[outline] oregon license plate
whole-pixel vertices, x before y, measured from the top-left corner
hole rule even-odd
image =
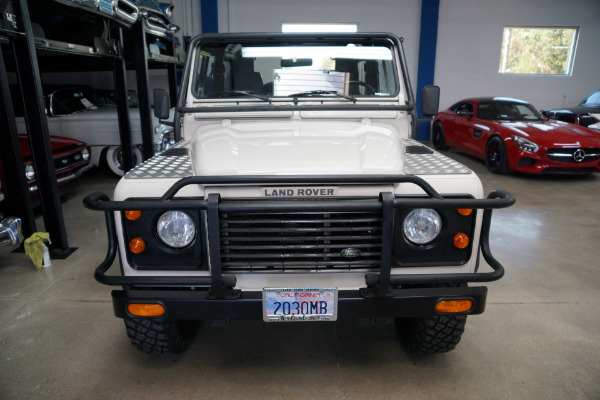
[[[337,303],[338,293],[337,288],[263,288],[263,313],[264,321],[269,322],[315,321],[335,321],[337,318]]]

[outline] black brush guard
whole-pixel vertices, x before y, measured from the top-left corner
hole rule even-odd
[[[161,318],[176,319],[262,319],[262,298],[260,292],[235,291],[236,275],[224,275],[221,268],[219,230],[219,214],[230,212],[381,212],[383,222],[380,273],[366,273],[365,287],[354,291],[339,291],[338,300],[340,317],[346,315],[357,317],[404,317],[435,315],[435,306],[440,300],[471,299],[474,307],[465,314],[478,314],[484,312],[487,287],[469,287],[460,284],[471,282],[488,282],[500,279],[504,274],[504,268],[491,254],[489,239],[492,210],[511,206],[516,201],[512,195],[502,190],[494,190],[484,199],[445,199],[420,177],[408,175],[364,175],[358,176],[241,176],[190,177],[179,180],[157,201],[111,201],[106,194],[97,192],[86,197],[83,202],[85,207],[105,212],[108,236],[108,250],[104,261],[96,268],[94,276],[97,281],[106,285],[123,286],[123,290],[116,290],[112,292],[115,314],[119,317],[132,317],[126,310],[129,303],[158,303],[164,305],[167,311]],[[165,277],[161,276],[138,277],[106,275],[115,260],[118,247],[114,211],[137,210],[192,210],[205,210],[207,217],[210,275],[202,277],[194,276]],[[430,208],[445,209],[468,208],[484,210],[480,235],[480,252],[493,271],[484,273],[426,274],[391,274],[393,235],[393,216],[395,208]],[[395,198],[391,192],[380,193],[379,200],[336,200],[326,201],[302,200],[292,201],[252,200],[221,204],[219,194],[209,194],[206,199],[178,200],[173,197],[186,185],[308,185],[312,184],[342,185],[411,184],[419,186],[429,198]],[[191,290],[176,290],[187,287]]]

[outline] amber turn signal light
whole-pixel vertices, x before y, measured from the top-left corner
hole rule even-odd
[[[471,310],[473,305],[472,301],[467,299],[461,300],[445,300],[439,301],[436,305],[436,311],[443,313],[458,313],[465,312]]]
[[[473,211],[473,209],[457,209],[457,211],[460,215],[467,216],[471,215]]]
[[[142,212],[138,210],[127,210],[129,211],[125,211],[125,217],[129,220],[134,221],[140,218],[142,214]]]
[[[159,316],[165,314],[165,309],[163,305],[157,304],[150,303],[150,304],[134,303],[128,305],[128,312],[133,315],[146,317],[147,316]]]
[[[129,246],[130,251],[135,254],[139,254],[143,252],[146,248],[146,244],[144,240],[140,238],[135,238],[130,241]]]
[[[459,234],[456,234],[453,240],[453,243],[456,248],[460,249],[464,249],[468,246],[470,241],[468,236],[466,234],[462,233],[457,233]]]

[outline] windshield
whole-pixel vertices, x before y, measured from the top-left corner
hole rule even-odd
[[[72,88],[69,88],[57,90],[51,94],[50,99],[51,114],[55,115],[65,115],[77,112],[101,108],[107,106],[106,102],[91,88],[83,87],[76,87]]]
[[[277,43],[266,45],[262,43],[203,43],[197,53],[192,74],[192,95],[199,99],[239,96],[250,94],[273,97],[330,96],[338,95],[379,97],[396,95],[399,90],[399,86],[395,72],[392,44],[384,40],[359,42],[339,41],[315,45],[316,40],[312,39],[310,43]]]
[[[597,92],[592,92],[579,106],[600,108],[600,91],[595,91]]]
[[[537,121],[544,120],[543,116],[530,104],[525,103],[507,102],[494,101],[492,102],[481,102],[478,106],[478,118],[482,119],[491,120],[523,121]]]

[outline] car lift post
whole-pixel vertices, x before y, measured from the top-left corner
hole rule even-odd
[[[24,164],[16,125],[7,72],[5,66],[4,55],[0,46],[0,139],[2,143],[0,147],[0,157],[2,161],[5,173],[4,180],[5,185],[2,189],[9,194],[8,204],[5,209],[7,216],[15,216],[21,218],[23,234],[27,237],[33,234],[37,230],[27,183],[26,181]]]
[[[25,32],[24,36],[17,39],[13,42],[19,82],[24,100],[25,117],[30,143],[44,220],[45,229],[49,234],[52,242],[51,249],[52,258],[64,259],[77,249],[71,248],[68,244],[59,192],[50,140],[49,130],[44,107],[39,69],[28,7],[26,0],[18,0],[19,13],[18,18],[19,24]]]

